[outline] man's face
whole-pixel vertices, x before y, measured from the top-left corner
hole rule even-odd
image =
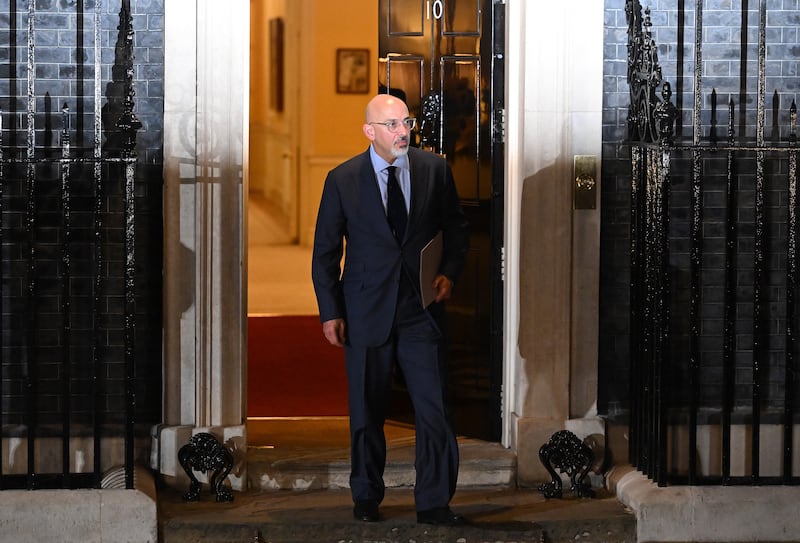
[[[376,104],[370,109],[367,120],[363,127],[366,137],[371,140],[376,152],[385,160],[390,163],[394,162],[395,158],[405,155],[408,151],[411,129],[407,127],[405,121],[408,117],[408,109],[402,101],[392,97],[387,97]],[[393,122],[394,126],[390,129],[385,123]]]

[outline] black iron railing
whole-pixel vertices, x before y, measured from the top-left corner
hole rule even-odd
[[[121,1],[115,60],[105,107],[101,107],[102,74],[103,1],[93,2],[93,60],[91,65],[93,96],[84,97],[84,1],[76,2],[76,45],[57,45],[77,57],[76,113],[65,103],[60,112],[59,146],[50,145],[58,115],[52,112],[49,93],[40,94],[37,56],[36,2],[27,1],[27,13],[12,0],[9,12],[9,110],[0,111],[0,300],[0,427],[3,431],[0,452],[0,488],[100,488],[104,471],[123,469],[126,488],[134,487],[135,425],[135,270],[134,185],[137,160],[134,148],[139,122],[134,114],[133,65],[133,21],[129,0]],[[26,20],[27,55],[24,64],[17,64],[17,19]],[[81,143],[84,137],[85,102],[92,106],[91,146],[73,146],[73,133]],[[28,94],[17,98],[17,72],[24,72]],[[17,103],[25,103],[25,111],[17,111]]]
[[[797,250],[798,230],[796,104],[782,110],[777,91],[772,96],[772,134],[766,135],[768,104],[766,89],[766,0],[759,1],[758,18],[757,106],[754,117],[741,102],[747,100],[747,41],[748,2],[742,4],[741,84],[738,95],[731,93],[726,111],[717,112],[717,91],[702,92],[703,1],[695,1],[692,137],[682,138],[682,108],[673,104],[671,84],[663,81],[648,11],[643,12],[638,0],[628,0],[630,105],[629,130],[631,153],[631,393],[630,456],[632,463],[659,484],[800,484],[796,438],[798,373]],[[678,3],[679,74],[683,67],[684,1]],[[717,117],[727,115],[727,138],[718,137]],[[679,105],[685,93],[678,92]],[[755,119],[755,127],[744,118]]]

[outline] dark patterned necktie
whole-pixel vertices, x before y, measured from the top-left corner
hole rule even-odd
[[[387,216],[394,235],[398,241],[402,241],[405,232],[407,221],[407,211],[404,197],[395,174],[396,167],[388,166],[387,205]]]

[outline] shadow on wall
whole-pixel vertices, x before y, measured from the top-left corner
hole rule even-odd
[[[534,412],[539,416],[560,416],[568,413],[568,406],[557,405],[566,401],[559,392],[568,385],[570,346],[570,324],[572,197],[571,185],[568,181],[566,161],[561,161],[544,168],[524,180],[521,203],[520,246],[520,269],[526,272],[520,274],[520,310],[519,343],[520,355],[526,359],[526,379],[529,384],[523,403],[526,413]],[[548,378],[537,379],[536,373],[547,372]],[[558,365],[567,364],[565,371],[558,371]],[[558,381],[563,374],[564,384]]]

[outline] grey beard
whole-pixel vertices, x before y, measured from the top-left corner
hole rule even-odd
[[[408,146],[406,147],[401,149],[397,149],[393,147],[391,150],[391,154],[396,158],[407,155],[409,147]]]

